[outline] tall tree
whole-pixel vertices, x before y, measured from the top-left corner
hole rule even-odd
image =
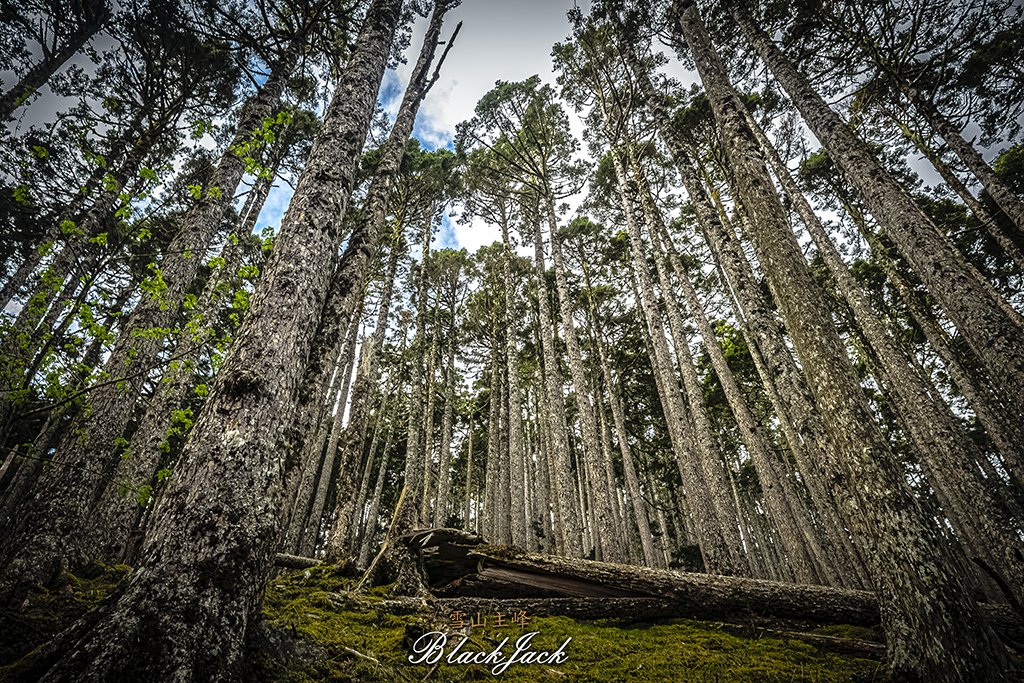
[[[331,256],[339,248],[340,221],[348,207],[355,171],[401,11],[400,0],[378,0],[369,7],[347,68],[343,72],[289,209],[256,297],[182,454],[181,463],[154,517],[137,566],[117,599],[47,675],[53,680],[114,679],[134,675],[187,680],[222,680],[232,677],[243,654],[245,630],[258,606],[275,548],[286,464],[281,456],[282,435],[291,415],[310,347],[307,331],[317,321],[329,284]]]
[[[1024,414],[1024,351],[1015,341],[1024,330],[1024,321],[1020,314],[1008,308],[994,289],[948,240],[887,169],[882,166],[870,149],[829,106],[765,32],[757,27],[751,15],[737,4],[729,3],[730,12],[751,46],[768,66],[814,133],[819,138],[861,196],[874,218],[894,243],[950,317],[988,371],[992,381],[1015,412]]]
[[[836,482],[855,481],[860,515],[852,517],[858,542],[869,544],[872,578],[879,598],[888,647],[889,666],[895,674],[921,678],[944,679],[953,667],[957,678],[1000,680],[1005,669],[1005,653],[990,628],[986,626],[963,580],[966,569],[957,553],[947,548],[907,486],[889,447],[881,435],[863,397],[819,286],[813,281],[743,113],[740,103],[694,4],[680,5],[679,23],[705,87],[735,174],[736,194],[750,218],[751,235],[774,296],[779,303],[827,426],[836,439],[843,461],[823,463],[826,475]],[[926,567],[930,568],[928,582],[921,582],[919,574]]]

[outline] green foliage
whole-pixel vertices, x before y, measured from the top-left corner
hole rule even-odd
[[[163,279],[162,271],[156,263],[152,262],[147,266],[150,272],[149,276],[142,280],[139,286],[143,293],[153,299],[159,301],[161,309],[165,309],[170,305],[166,297],[166,293],[168,289],[167,283]]]
[[[1024,144],[1017,144],[999,154],[993,163],[993,170],[1011,189],[1019,195],[1024,194]]]

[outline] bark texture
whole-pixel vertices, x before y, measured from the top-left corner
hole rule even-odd
[[[737,195],[751,218],[751,236],[775,298],[779,304],[829,431],[835,437],[843,460],[823,463],[831,487],[854,487],[860,514],[852,518],[856,541],[863,544],[873,559],[869,566],[878,595],[889,648],[889,664],[894,673],[929,680],[1002,680],[1006,664],[1004,651],[971,598],[962,578],[966,573],[962,558],[945,546],[908,487],[865,402],[823,296],[812,277],[785,216],[752,133],[743,116],[741,105],[694,5],[682,9],[680,27],[694,57],[734,171]]]
[[[274,559],[286,466],[280,446],[295,404],[310,346],[308,330],[315,322],[327,293],[330,257],[339,247],[341,221],[347,209],[355,175],[355,164],[366,137],[380,83],[401,12],[401,0],[379,0],[372,3],[287,212],[275,248],[249,314],[187,443],[180,466],[158,508],[141,558],[111,609],[84,637],[68,647],[62,661],[46,675],[46,680],[104,681],[131,678],[186,681],[218,681],[236,678],[244,651],[244,633],[256,611]]]

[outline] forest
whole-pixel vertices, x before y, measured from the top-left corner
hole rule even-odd
[[[565,633],[570,664],[601,614],[655,624],[614,634],[666,667],[698,618],[783,628],[817,647],[837,645],[805,624],[865,631],[843,646],[875,661],[868,676],[829,654],[822,674],[720,672],[692,680],[1013,681],[1024,671],[1024,7],[1016,0],[761,0],[598,0],[565,6],[563,38],[549,48],[553,75],[506,81],[501,73],[443,145],[422,134],[422,106],[447,68],[476,59],[462,44],[503,27],[459,20],[473,0],[19,0],[0,8],[0,681],[477,680],[456,665],[432,670],[408,665],[409,637],[494,598],[552,616],[543,628]],[[316,660],[297,620],[314,613],[327,624],[344,612],[356,620],[332,630],[331,670],[284,674],[265,659]],[[597,664],[550,680],[635,680]],[[371,652],[365,634],[394,626],[400,635]],[[474,252],[457,239],[471,231],[496,237]],[[382,102],[396,69],[404,75],[390,111]]]

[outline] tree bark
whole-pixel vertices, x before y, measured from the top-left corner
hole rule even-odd
[[[917,205],[909,194],[874,156],[871,151],[813,89],[811,85],[764,32],[756,27],[751,17],[737,3],[729,2],[729,9],[745,38],[768,66],[814,133],[857,190],[875,219],[916,272],[971,346],[1013,412],[1024,415],[1024,347],[1019,342],[1024,330],[1024,319],[1008,307],[997,292],[951,243]],[[947,137],[947,143],[965,142],[958,134]]]
[[[1002,680],[1007,655],[970,596],[964,581],[964,560],[945,546],[908,487],[891,451],[874,422],[820,289],[813,280],[742,112],[742,104],[729,82],[725,68],[712,46],[695,5],[684,6],[679,25],[697,64],[735,176],[735,193],[750,216],[753,241],[774,296],[781,309],[825,421],[844,458],[823,463],[831,487],[852,487],[859,507],[850,520],[855,526],[855,540],[873,555],[870,567],[878,595],[887,639],[890,667],[895,674],[930,680]]]
[[[377,94],[401,12],[401,0],[376,0],[369,8],[348,65],[342,75],[287,212],[257,295],[184,449],[180,465],[158,507],[137,566],[104,616],[80,639],[66,647],[64,659],[46,674],[49,681],[113,680],[131,678],[222,681],[236,677],[243,656],[246,627],[259,609],[262,592],[271,571],[278,534],[286,466],[281,448],[311,346],[308,330],[315,324],[328,290],[331,258],[339,246],[340,228],[354,184],[356,162],[369,128]]]
[[[545,256],[539,218],[534,225],[534,243],[535,271],[544,374],[543,381],[548,427],[550,462],[557,514],[557,528],[552,530],[560,537],[560,551],[570,557],[580,557],[583,553],[583,531],[580,511],[576,503],[576,487],[573,482],[567,428],[562,377],[556,353],[549,293],[546,277]]]
[[[104,480],[94,473],[106,470],[123,449],[118,444],[130,420],[147,375],[143,370],[153,367],[163,345],[164,331],[170,328],[184,296],[194,280],[203,255],[229,207],[246,167],[236,152],[280,100],[290,68],[286,62],[278,67],[258,93],[247,103],[233,139],[213,173],[211,185],[219,191],[208,191],[189,209],[177,233],[168,246],[153,283],[155,296],[144,296],[129,317],[104,367],[107,376],[124,380],[99,385],[89,394],[90,408],[77,426],[68,430],[52,457],[55,466],[46,470],[35,494],[20,513],[18,525],[9,533],[0,582],[0,595],[6,592],[2,586],[49,583],[65,564],[77,566],[97,557],[98,549],[85,545],[93,538],[81,533],[89,512],[103,489]]]

